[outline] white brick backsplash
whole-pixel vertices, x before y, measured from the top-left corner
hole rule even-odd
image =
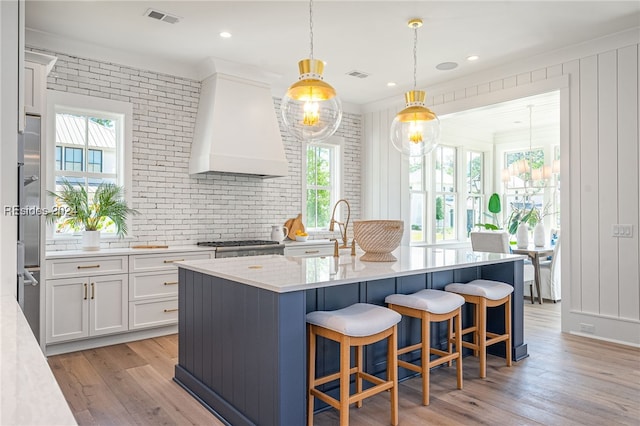
[[[274,97],[274,103],[281,129],[285,152],[289,165],[289,176],[270,179],[240,175],[213,173],[191,176],[187,174],[200,90],[200,82],[111,63],[76,57],[62,53],[32,49],[56,56],[58,60],[47,81],[48,89],[125,101],[133,104],[132,184],[131,191],[133,206],[140,214],[133,217],[129,236],[123,239],[102,239],[101,247],[126,247],[137,244],[156,244],[189,245],[200,241],[222,239],[269,239],[271,225],[283,223],[300,212],[302,160],[302,145],[284,130],[279,112],[280,99]],[[358,219],[361,213],[361,114],[344,113],[341,125],[335,135],[344,137],[344,195],[351,205],[351,220]],[[64,238],[47,242],[47,250],[79,249],[80,239]],[[323,232],[312,236],[316,238],[329,238],[331,233]]]

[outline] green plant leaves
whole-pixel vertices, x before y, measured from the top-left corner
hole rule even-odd
[[[130,208],[126,205],[123,188],[112,183],[102,182],[97,188],[93,196],[93,200],[89,203],[89,196],[84,186],[75,186],[65,179],[61,184],[62,188],[60,192],[47,191],[50,195],[57,198],[57,202],[69,206],[69,211],[63,215],[59,214],[48,214],[47,219],[52,223],[61,218],[65,219],[64,223],[77,230],[81,229],[89,231],[99,230],[111,223],[115,224],[117,235],[121,237],[128,233],[126,219],[129,214],[139,214],[136,210]]]
[[[500,197],[497,193],[493,193],[490,198],[489,200],[488,207],[489,212],[494,213],[492,214],[497,214],[501,212],[501,206]]]

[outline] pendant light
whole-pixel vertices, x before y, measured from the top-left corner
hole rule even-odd
[[[309,1],[310,39],[310,58],[302,60],[298,63],[300,75],[298,81],[290,86],[281,102],[281,114],[287,131],[299,140],[308,141],[321,141],[333,135],[339,126],[342,116],[342,104],[334,88],[323,80],[323,75],[324,62],[314,58],[313,45],[313,0]]]
[[[440,132],[440,122],[435,113],[425,106],[426,91],[416,90],[417,60],[417,30],[423,25],[422,20],[417,18],[409,20],[408,27],[414,30],[414,40],[413,57],[414,61],[413,76],[413,90],[405,93],[406,108],[398,113],[392,123],[390,131],[390,136],[393,146],[403,154],[412,157],[422,156],[432,151],[438,145]]]

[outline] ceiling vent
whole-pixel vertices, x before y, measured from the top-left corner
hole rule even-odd
[[[367,78],[370,74],[365,72],[354,70],[346,73],[346,74],[350,76],[362,79]]]
[[[147,9],[144,15],[151,18],[172,24],[179,22],[181,18],[177,16],[173,15],[154,9]]]

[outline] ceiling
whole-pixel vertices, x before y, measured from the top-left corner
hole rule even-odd
[[[364,104],[402,94],[413,87],[413,32],[406,25],[409,18],[420,17],[426,23],[418,32],[418,87],[425,87],[568,46],[640,25],[640,1],[507,1],[486,2],[442,1],[341,1],[315,0],[314,5],[314,52],[316,58],[326,61],[325,80],[334,86],[343,100],[353,104]],[[27,45],[53,49],[58,48],[67,53],[130,65],[169,73],[197,79],[197,68],[206,58],[215,57],[255,66],[279,76],[273,82],[274,88],[283,90],[297,79],[297,61],[309,56],[309,3],[305,1],[36,1],[26,0]],[[143,16],[149,7],[181,17],[180,22],[171,24]],[[460,64],[455,70],[439,71],[434,66],[447,60]],[[371,74],[363,79],[345,75],[354,70]],[[471,63],[465,59],[471,54],[480,55],[480,60]],[[233,37],[223,40],[218,34],[228,30]],[[398,83],[394,88],[386,85],[391,81]]]

